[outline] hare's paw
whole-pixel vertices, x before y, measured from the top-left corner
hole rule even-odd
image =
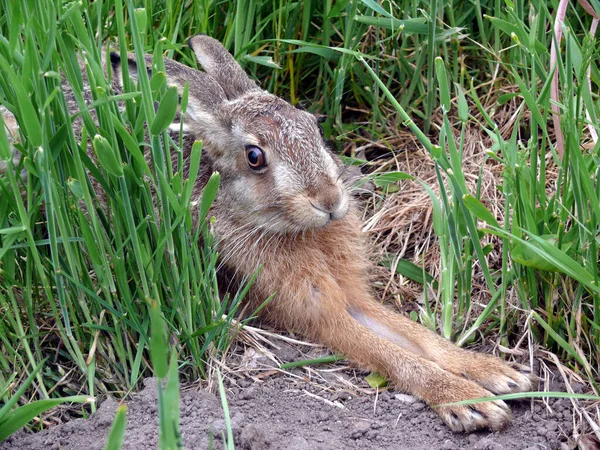
[[[512,417],[509,407],[501,400],[476,403],[465,405],[441,406],[434,408],[445,423],[455,432],[470,432],[477,429],[486,428],[494,430],[499,430],[505,427],[510,421]],[[488,392],[488,397],[492,394]]]
[[[460,377],[449,374],[444,381],[442,392],[438,392],[436,400],[433,404],[435,410],[446,424],[454,431],[464,431],[468,432],[482,428],[488,428],[494,430],[498,430],[506,426],[511,421],[511,412],[508,406],[502,400],[496,400],[460,405],[446,405],[465,400],[493,397],[492,393],[473,382]]]
[[[479,354],[477,364],[471,365],[465,376],[471,380],[477,383],[494,394],[502,394],[531,391],[536,378],[528,367],[518,364],[514,364],[507,363],[498,358],[488,355]]]

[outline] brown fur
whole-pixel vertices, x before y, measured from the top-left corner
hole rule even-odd
[[[223,179],[211,213],[215,217],[214,230],[219,239],[222,271],[232,277],[231,282],[238,283],[253,276],[259,266],[263,266],[250,291],[250,302],[256,307],[275,292],[275,297],[261,313],[278,327],[296,332],[342,353],[361,366],[385,374],[400,389],[415,395],[433,406],[468,399],[529,390],[532,385],[530,371],[523,366],[510,365],[495,357],[463,350],[409,319],[388,309],[373,298],[367,279],[369,264],[356,208],[345,185],[340,161],[326,149],[314,117],[261,90],[251,81],[219,42],[206,36],[197,36],[189,41],[206,72],[199,72],[172,61],[165,62],[169,82],[184,87],[186,80],[190,86],[189,108],[183,120],[186,128],[204,143],[202,180],[206,181],[211,170],[219,170]],[[505,402],[497,400],[472,405],[439,407],[435,410],[453,430],[468,431],[483,427],[501,429],[512,417]],[[256,172],[247,165],[245,154],[248,145],[258,146],[264,151],[268,166]],[[113,68],[120,80],[120,60],[113,54]],[[129,72],[135,78],[135,58],[128,61]],[[200,198],[203,182],[196,186],[193,196]],[[187,175],[189,168],[183,167],[183,176]],[[145,60],[150,69],[151,57]]]
[[[396,313],[383,306],[373,298],[367,283],[368,262],[365,258],[364,240],[360,233],[360,221],[352,210],[343,220],[333,221],[325,227],[302,234],[267,239],[241,258],[234,257],[228,265],[239,275],[250,277],[260,263],[263,268],[252,289],[251,296],[256,303],[276,292],[276,296],[263,313],[275,324],[308,337],[346,355],[360,366],[380,372],[390,378],[398,388],[417,396],[433,406],[472,398],[487,397],[496,394],[523,391],[532,388],[527,368],[519,366],[510,366],[494,356],[470,352],[459,348],[411,320]],[[444,407],[435,409],[452,429],[468,431],[482,427],[500,429],[510,421],[510,411],[503,401],[495,401],[467,406]],[[415,351],[410,351],[379,336],[353,318],[352,312],[360,312],[385,325],[408,342]],[[216,233],[222,237],[221,246],[223,257],[227,258],[229,250],[237,244],[236,227],[217,206],[214,210],[217,225]],[[241,247],[247,249],[253,247],[254,242],[247,242]]]

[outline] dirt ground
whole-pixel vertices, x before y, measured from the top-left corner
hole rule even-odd
[[[356,374],[352,369],[331,366],[319,375],[319,380],[309,378],[310,370],[295,369],[288,375],[274,370],[262,372],[263,378],[229,377],[227,395],[236,448],[257,450],[280,449],[298,450],[363,449],[469,449],[487,450],[508,449],[566,449],[573,430],[570,400],[529,401],[511,402],[513,422],[502,432],[481,431],[468,434],[453,434],[430,408],[413,397],[392,390],[374,391],[364,381],[365,372]],[[97,412],[88,419],[77,419],[34,434],[19,432],[0,445],[0,450],[19,449],[103,449],[118,403],[110,398],[102,403]],[[198,387],[188,387],[181,392],[181,430],[185,449],[208,449],[211,441],[214,448],[221,449],[226,430],[220,398]],[[146,379],[143,390],[128,400],[127,425],[124,449],[157,449],[158,434],[157,391],[156,379]],[[322,373],[338,380],[337,387],[324,381]],[[338,387],[346,380],[348,388]],[[546,388],[557,389],[557,385]]]

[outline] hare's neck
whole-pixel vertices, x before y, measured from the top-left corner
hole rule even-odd
[[[274,294],[274,298],[263,310],[262,315],[276,325],[310,336],[316,331],[326,326],[327,315],[322,315],[322,305],[332,304],[342,308],[351,303],[353,298],[369,298],[371,294],[367,279],[368,259],[360,230],[360,221],[353,215],[348,215],[345,219],[333,222],[323,228],[296,235],[249,235],[242,239],[224,237],[220,242],[221,262],[226,269],[227,277],[236,284],[253,275],[261,268],[249,292],[250,309],[257,307]]]
[[[360,220],[351,212],[342,220],[334,221],[325,227],[294,234],[282,234],[265,232],[259,229],[237,225],[232,221],[223,220],[215,230],[219,240],[219,249],[221,257],[221,264],[231,272],[236,274],[236,278],[247,277],[255,273],[258,267],[262,267],[263,278],[276,285],[277,279],[289,277],[292,272],[301,271],[305,268],[312,270],[317,266],[323,271],[329,272],[333,278],[338,278],[338,272],[356,271],[356,276],[362,277],[368,261],[363,243],[364,239],[360,230]]]

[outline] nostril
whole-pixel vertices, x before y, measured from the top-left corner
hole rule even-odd
[[[329,189],[320,191],[314,198],[314,203],[317,208],[323,211],[330,213],[334,212],[340,202],[340,194],[339,189],[335,188],[336,189]]]
[[[344,217],[348,208],[348,200],[346,197],[345,193],[340,187],[336,186],[328,187],[325,189],[317,190],[313,191],[313,195],[310,198],[310,204],[316,209],[329,215],[330,220],[340,219]]]

